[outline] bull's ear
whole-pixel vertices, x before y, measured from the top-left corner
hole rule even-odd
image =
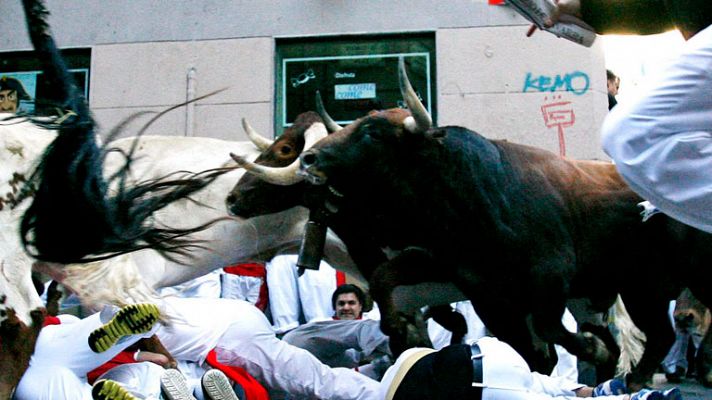
[[[431,129],[426,132],[426,135],[431,138],[437,140],[441,140],[445,138],[447,134],[446,130],[445,129],[435,128],[436,129]]]

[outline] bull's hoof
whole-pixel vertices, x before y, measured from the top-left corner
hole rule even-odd
[[[665,373],[665,376],[668,383],[673,383],[677,384],[682,382],[682,379],[685,375],[685,370],[681,367],[677,367],[675,372],[671,373]]]
[[[381,329],[389,338],[389,346],[394,357],[396,357],[407,349],[414,347],[427,347],[432,348],[432,344],[427,334],[427,329],[424,322],[420,316],[411,316],[399,315],[393,323],[389,324],[384,324],[385,319],[381,321]]]
[[[588,343],[587,348],[588,348],[587,353],[586,361],[590,361],[596,365],[604,365],[610,362],[612,356],[604,342],[597,336],[589,332],[584,332],[582,335]]]
[[[628,389],[629,393],[634,393],[639,391],[642,389],[650,387],[652,384],[652,375],[649,376],[635,372],[632,372],[626,376],[626,385]]]
[[[707,388],[712,388],[712,371],[710,371],[699,379],[703,386],[704,386]]]

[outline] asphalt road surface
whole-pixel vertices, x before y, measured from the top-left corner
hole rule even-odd
[[[684,400],[712,400],[712,388],[706,388],[695,379],[686,378],[682,380],[682,382],[678,384],[672,384],[667,382],[664,374],[657,373],[653,379],[653,388],[658,389],[666,389],[677,386],[681,391]]]

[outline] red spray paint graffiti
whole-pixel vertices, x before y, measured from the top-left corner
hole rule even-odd
[[[545,124],[547,128],[557,128],[558,132],[559,148],[559,153],[562,157],[566,155],[566,151],[564,129],[573,126],[575,122],[575,114],[570,101],[555,101],[555,102],[542,105],[541,109]],[[554,96],[551,100],[560,100],[562,96]]]

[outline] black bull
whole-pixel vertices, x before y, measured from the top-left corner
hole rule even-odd
[[[312,184],[301,183],[280,188],[245,175],[227,199],[233,213],[244,216],[271,212],[300,203],[312,205],[309,199],[330,192],[328,224],[348,247],[349,253],[370,283],[372,295],[381,308],[383,332],[397,336],[405,335],[406,326],[395,310],[391,295],[396,286],[430,282],[452,283],[471,300],[486,326],[530,361],[536,359],[526,322],[530,316],[536,333],[547,342],[558,343],[583,360],[600,360],[599,346],[586,335],[568,333],[560,322],[567,298],[589,298],[599,311],[605,311],[620,293],[633,319],[648,339],[644,356],[628,380],[635,388],[649,379],[672,344],[674,335],[667,317],[668,300],[676,298],[683,287],[688,287],[708,306],[712,304],[708,288],[712,245],[712,236],[677,222],[661,214],[643,223],[637,204],[642,200],[630,190],[610,163],[569,160],[543,150],[502,141],[491,141],[461,126],[414,130],[405,110],[388,110],[373,113],[322,140],[301,156],[302,170]],[[286,166],[291,160],[256,160],[274,167]],[[389,260],[383,249],[400,252]],[[266,192],[273,201],[267,206],[261,200]]]

